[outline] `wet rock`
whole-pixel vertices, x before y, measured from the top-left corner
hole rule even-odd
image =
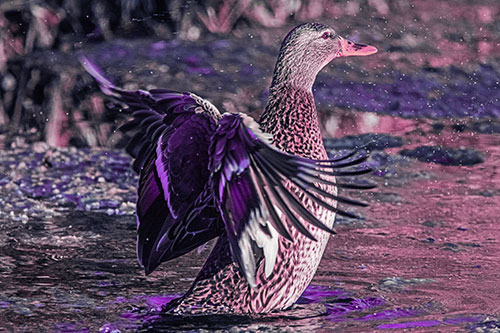
[[[53,198],[63,207],[74,208],[78,206],[80,206],[80,199],[77,195],[71,194],[59,194]]]
[[[347,315],[353,312],[361,311],[375,307],[381,306],[385,304],[385,302],[383,299],[375,297],[367,297],[362,299],[352,298],[338,299],[331,303],[325,303],[329,319],[334,319],[343,316]]]
[[[483,189],[485,190],[480,190],[476,192],[476,194],[481,196],[488,197],[492,197],[498,195],[500,195],[500,191],[497,191],[489,189]]]
[[[437,133],[441,132],[445,127],[446,126],[442,123],[433,123],[432,126],[433,131]]]
[[[335,226],[342,226],[357,227],[361,227],[365,225],[365,221],[363,217],[359,215],[359,211],[356,210],[351,208],[343,207],[341,207],[350,213],[351,213],[361,217],[359,218],[351,218],[342,216],[338,214],[336,215],[335,220]]]
[[[452,243],[447,242],[449,243],[443,243],[443,248],[444,250],[448,250],[453,252],[457,252],[461,251],[459,247],[459,245]]]
[[[399,318],[403,318],[415,316],[419,315],[425,312],[421,309],[415,308],[398,308],[394,309],[385,310],[364,316],[359,320],[391,320]]]
[[[491,134],[500,133],[500,122],[496,121],[495,122],[492,118],[487,120],[474,122],[468,125],[467,128],[468,129],[475,132],[485,134]]]
[[[464,132],[466,129],[466,125],[464,124],[454,124],[453,126],[452,124],[452,129],[457,132]]]
[[[357,149],[362,148],[368,151],[378,150],[382,150],[388,148],[397,147],[401,147],[403,144],[403,140],[401,137],[397,137],[385,134],[375,134],[369,133],[367,134],[357,135],[355,136],[349,135],[338,139],[334,138],[324,140],[325,147],[328,149],[340,150],[343,149]]]
[[[407,287],[415,284],[428,283],[435,282],[431,279],[421,278],[416,278],[406,279],[399,277],[390,277],[380,280],[378,283],[381,289],[397,290],[402,289],[406,289]]]
[[[437,222],[428,220],[423,223],[424,226],[429,227],[442,226],[442,223],[441,222]]]
[[[450,166],[469,166],[484,162],[484,160],[481,154],[475,150],[470,148],[459,148],[459,149],[437,146],[421,146],[414,149],[405,149],[399,152],[401,155],[417,159],[422,162],[430,162]]]
[[[409,329],[413,329],[422,330],[422,328],[427,328],[432,327],[449,324],[454,325],[465,323],[472,323],[477,321],[479,319],[476,317],[461,317],[455,318],[446,319],[442,321],[438,320],[421,320],[405,322],[396,323],[382,324],[377,326],[378,329],[392,329],[403,330],[405,331]],[[434,331],[440,331],[435,329]]]
[[[373,175],[388,178],[399,177],[401,176],[400,172],[401,170],[398,171],[399,167],[408,165],[408,161],[404,158],[398,155],[390,154],[380,151],[370,152],[370,157],[368,161],[364,163],[365,166],[374,169]]]
[[[6,175],[2,173],[0,173],[0,186],[2,186],[8,184],[10,182],[10,178]]]
[[[112,215],[125,215],[134,214],[135,207],[136,177],[130,166],[130,159],[125,152],[66,148],[54,148],[41,143],[36,143],[32,146],[20,149],[13,149],[2,152],[0,159],[0,217],[14,214],[10,218],[19,222],[25,223],[33,219],[46,218],[48,214],[59,214],[70,209],[82,211],[92,211]],[[42,162],[48,160],[49,164]]]
[[[459,244],[463,246],[465,246],[475,248],[481,247],[481,245],[477,243],[469,242],[460,242]]]
[[[484,320],[471,326],[470,328],[470,332],[479,333],[496,333],[500,332],[500,319],[490,318],[485,318]]]
[[[322,75],[318,78],[316,98],[320,104],[332,104],[340,108],[353,109],[407,117],[455,118],[472,117],[490,117],[495,118],[500,115],[500,84],[495,69],[488,65],[483,65],[469,74],[453,66],[448,70],[440,69],[440,73],[430,72],[424,69],[414,75],[406,75],[402,73],[392,72],[387,79],[392,81],[387,83],[353,82],[347,79],[327,77]],[[455,75],[457,70],[463,73],[462,77]]]
[[[403,198],[398,194],[397,193],[385,192],[376,192],[375,194],[374,192],[374,197],[377,202],[390,203],[399,203],[403,202]]]
[[[48,150],[49,147],[47,143],[43,142],[37,142],[33,144],[33,148],[34,152],[39,153],[43,153]]]

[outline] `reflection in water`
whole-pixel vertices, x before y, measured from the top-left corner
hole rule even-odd
[[[145,277],[135,258],[135,177],[129,168],[129,159],[120,151],[37,148],[4,151],[0,160],[0,315],[6,330],[32,330],[37,327],[59,331],[96,331],[164,329],[239,329],[291,328],[300,330],[331,329],[358,331],[423,327],[443,329],[498,327],[498,278],[500,250],[497,240],[499,232],[498,222],[491,217],[500,216],[500,179],[497,175],[497,162],[500,158],[500,138],[498,134],[478,131],[481,126],[458,127],[454,123],[443,121],[401,119],[367,114],[350,114],[336,122],[326,121],[326,129],[331,137],[364,132],[386,134],[389,149],[379,144],[368,163],[379,168],[372,178],[379,186],[375,191],[352,194],[372,204],[368,209],[356,212],[366,218],[361,221],[337,219],[337,235],[330,241],[315,279],[292,309],[266,316],[214,316],[183,318],[159,314],[161,306],[188,288],[210,250],[210,246],[161,266],[158,271]],[[455,148],[464,147],[472,148],[484,155],[484,162],[465,167],[423,163],[400,156],[398,151],[423,145],[438,145]]]
[[[348,135],[356,135],[364,133],[386,133],[394,135],[403,135],[409,132],[421,129],[425,125],[429,126],[433,121],[426,119],[408,119],[378,114],[371,112],[347,112],[341,109],[334,109],[333,111],[323,115],[324,133],[325,137],[339,138]]]

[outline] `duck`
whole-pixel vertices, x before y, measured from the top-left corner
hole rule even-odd
[[[160,264],[186,254],[213,239],[217,239],[205,263],[187,292],[164,306],[163,311],[170,314],[196,314],[205,313],[257,314],[290,309],[311,281],[318,267],[333,229],[336,214],[356,218],[354,213],[336,207],[338,202],[363,207],[365,203],[339,195],[338,188],[368,189],[374,186],[348,181],[336,181],[372,172],[369,168],[358,166],[368,157],[355,150],[333,159],[328,157],[324,145],[312,90],[317,74],[336,57],[365,56],[378,52],[375,47],[354,42],[342,37],[331,27],[325,24],[308,22],[297,26],[288,33],[281,44],[265,109],[257,121],[242,113],[222,113],[209,101],[193,93],[162,89],[127,91],[117,87],[85,56],[80,57],[81,64],[96,81],[103,93],[127,106],[132,118],[120,128],[131,136],[126,149],[134,159],[133,168],[139,174],[136,209],[137,223],[137,257],[146,274],[153,272]]]

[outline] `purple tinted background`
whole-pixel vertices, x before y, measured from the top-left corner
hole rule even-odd
[[[123,151],[108,149],[117,145],[121,138],[112,132],[117,124],[106,120],[106,101],[100,93],[86,91],[78,84],[89,85],[73,53],[39,52],[36,58],[53,72],[69,74],[61,93],[63,104],[49,124],[60,124],[58,135],[17,136],[10,141],[0,133],[0,235],[0,326],[8,331],[17,330],[94,331],[131,330],[150,325],[171,329],[177,325],[186,330],[204,328],[332,330],[359,332],[388,329],[473,330],[499,329],[498,291],[500,264],[500,228],[496,217],[500,216],[498,164],[500,157],[499,89],[500,53],[497,18],[500,8],[497,1],[414,1],[394,15],[392,11],[400,2],[370,1],[378,6],[354,8],[359,2],[332,5],[324,22],[333,24],[340,33],[355,40],[376,45],[381,52],[366,58],[339,59],[322,71],[314,88],[325,137],[355,136],[340,141],[326,140],[327,147],[349,148],[366,139],[361,133],[381,133],[369,164],[377,168],[372,179],[380,186],[370,193],[351,194],[372,204],[368,209],[355,211],[365,220],[336,219],[337,235],[331,240],[312,285],[306,291],[294,309],[265,317],[201,319],[179,322],[157,315],[157,307],[188,288],[212,245],[161,266],[157,272],[145,277],[135,259],[135,176],[130,167],[130,160]],[[94,58],[114,80],[131,88],[160,86],[195,91],[226,110],[247,112],[255,116],[262,110],[280,39],[291,26],[273,29],[263,28],[245,31],[238,36],[219,36],[194,42],[153,38],[86,44],[83,51]],[[447,152],[460,152],[464,147],[481,161],[469,166],[448,162]],[[436,147],[421,158],[402,157],[402,150],[416,151],[420,147]],[[41,139],[56,147],[77,143],[95,148],[50,148]],[[71,110],[82,116],[70,119],[60,110]],[[74,124],[80,131],[69,131]]]

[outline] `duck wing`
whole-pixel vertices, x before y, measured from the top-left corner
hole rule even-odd
[[[321,188],[321,184],[350,188],[372,188],[368,186],[352,184],[339,184],[331,181],[331,176],[350,176],[368,173],[371,169],[347,170],[343,169],[363,162],[367,157],[355,158],[354,152],[338,159],[318,161],[284,153],[271,146],[271,136],[262,132],[255,120],[243,114],[226,114],[222,116],[212,104],[191,93],[182,93],[166,90],[158,90],[129,92],[118,89],[98,71],[96,67],[86,59],[81,59],[82,64],[98,82],[103,92],[116,98],[131,107],[133,119],[121,128],[133,135],[126,149],[135,158],[134,169],[140,174],[137,205],[138,233],[137,247],[138,259],[148,273],[155,269],[160,263],[182,255],[226,231],[233,258],[238,264],[251,287],[255,287],[256,257],[263,253],[265,261],[264,271],[267,277],[272,273],[278,250],[278,236],[293,241],[289,231],[292,227],[311,239],[316,240],[304,225],[303,221],[331,233],[335,233],[307,210],[286,184],[292,184],[318,205],[342,215],[356,217],[329,204],[333,200],[364,207],[363,203],[326,192]]]
[[[316,240],[301,221],[305,221],[327,232],[335,233],[306,208],[286,184],[292,184],[314,202],[323,207],[339,214],[354,217],[351,213],[341,210],[329,203],[333,200],[364,207],[364,203],[332,194],[322,189],[321,184],[352,188],[370,188],[374,187],[351,184],[336,184],[324,176],[349,176],[369,173],[371,169],[341,170],[363,162],[367,157],[356,158],[352,153],[342,158],[319,161],[283,153],[270,144],[270,136],[260,131],[259,126],[254,120],[243,114],[226,114],[220,121],[211,143],[210,152],[210,169],[212,173],[212,183],[215,200],[222,217],[233,257],[244,274],[251,287],[255,287],[256,257],[263,253],[265,260],[264,271],[267,277],[272,273],[277,256],[279,235],[293,241],[288,228],[293,227],[312,240]],[[287,219],[281,219],[284,214]]]
[[[196,110],[199,106],[194,99],[185,98],[190,95],[170,93],[168,97],[163,97],[150,108],[156,115],[149,115],[145,111],[134,112],[134,122],[139,123],[140,130],[132,137],[128,149],[132,154],[138,151],[133,167],[140,167],[137,207],[138,228],[137,251],[139,260],[148,274],[161,263],[187,253],[223,232],[220,221],[220,215],[215,207],[212,192],[208,186],[210,175],[208,167],[209,157],[208,152],[210,140],[216,128],[216,121],[204,112]],[[156,117],[158,110],[164,110],[162,121],[158,123],[147,118]],[[148,140],[152,132],[151,144],[144,144],[141,138]]]
[[[210,173],[208,168],[210,140],[216,128],[216,120],[200,105],[192,94],[161,91],[150,91],[152,97],[158,100],[148,108],[132,112],[134,119],[123,127],[122,130],[135,132],[127,147],[128,151],[135,157],[134,168],[140,172],[137,205],[138,232],[137,245],[138,259],[148,273],[155,269],[160,263],[185,254],[220,234],[223,230],[218,211],[215,207],[212,192],[209,186]]]
[[[95,78],[103,92],[112,96],[128,106],[132,113],[132,119],[121,127],[121,130],[132,135],[126,149],[135,160],[133,164],[134,170],[139,173],[139,180],[137,204],[137,253],[139,262],[144,266],[146,274],[152,272],[160,263],[182,255],[194,249],[220,234],[224,231],[219,212],[214,204],[213,195],[209,184],[210,172],[208,168],[210,142],[217,125],[217,121],[221,116],[218,110],[209,102],[191,93],[181,93],[168,90],[158,89],[147,91],[125,91],[116,87],[100,73],[99,69],[86,58],[80,58],[82,65]]]

